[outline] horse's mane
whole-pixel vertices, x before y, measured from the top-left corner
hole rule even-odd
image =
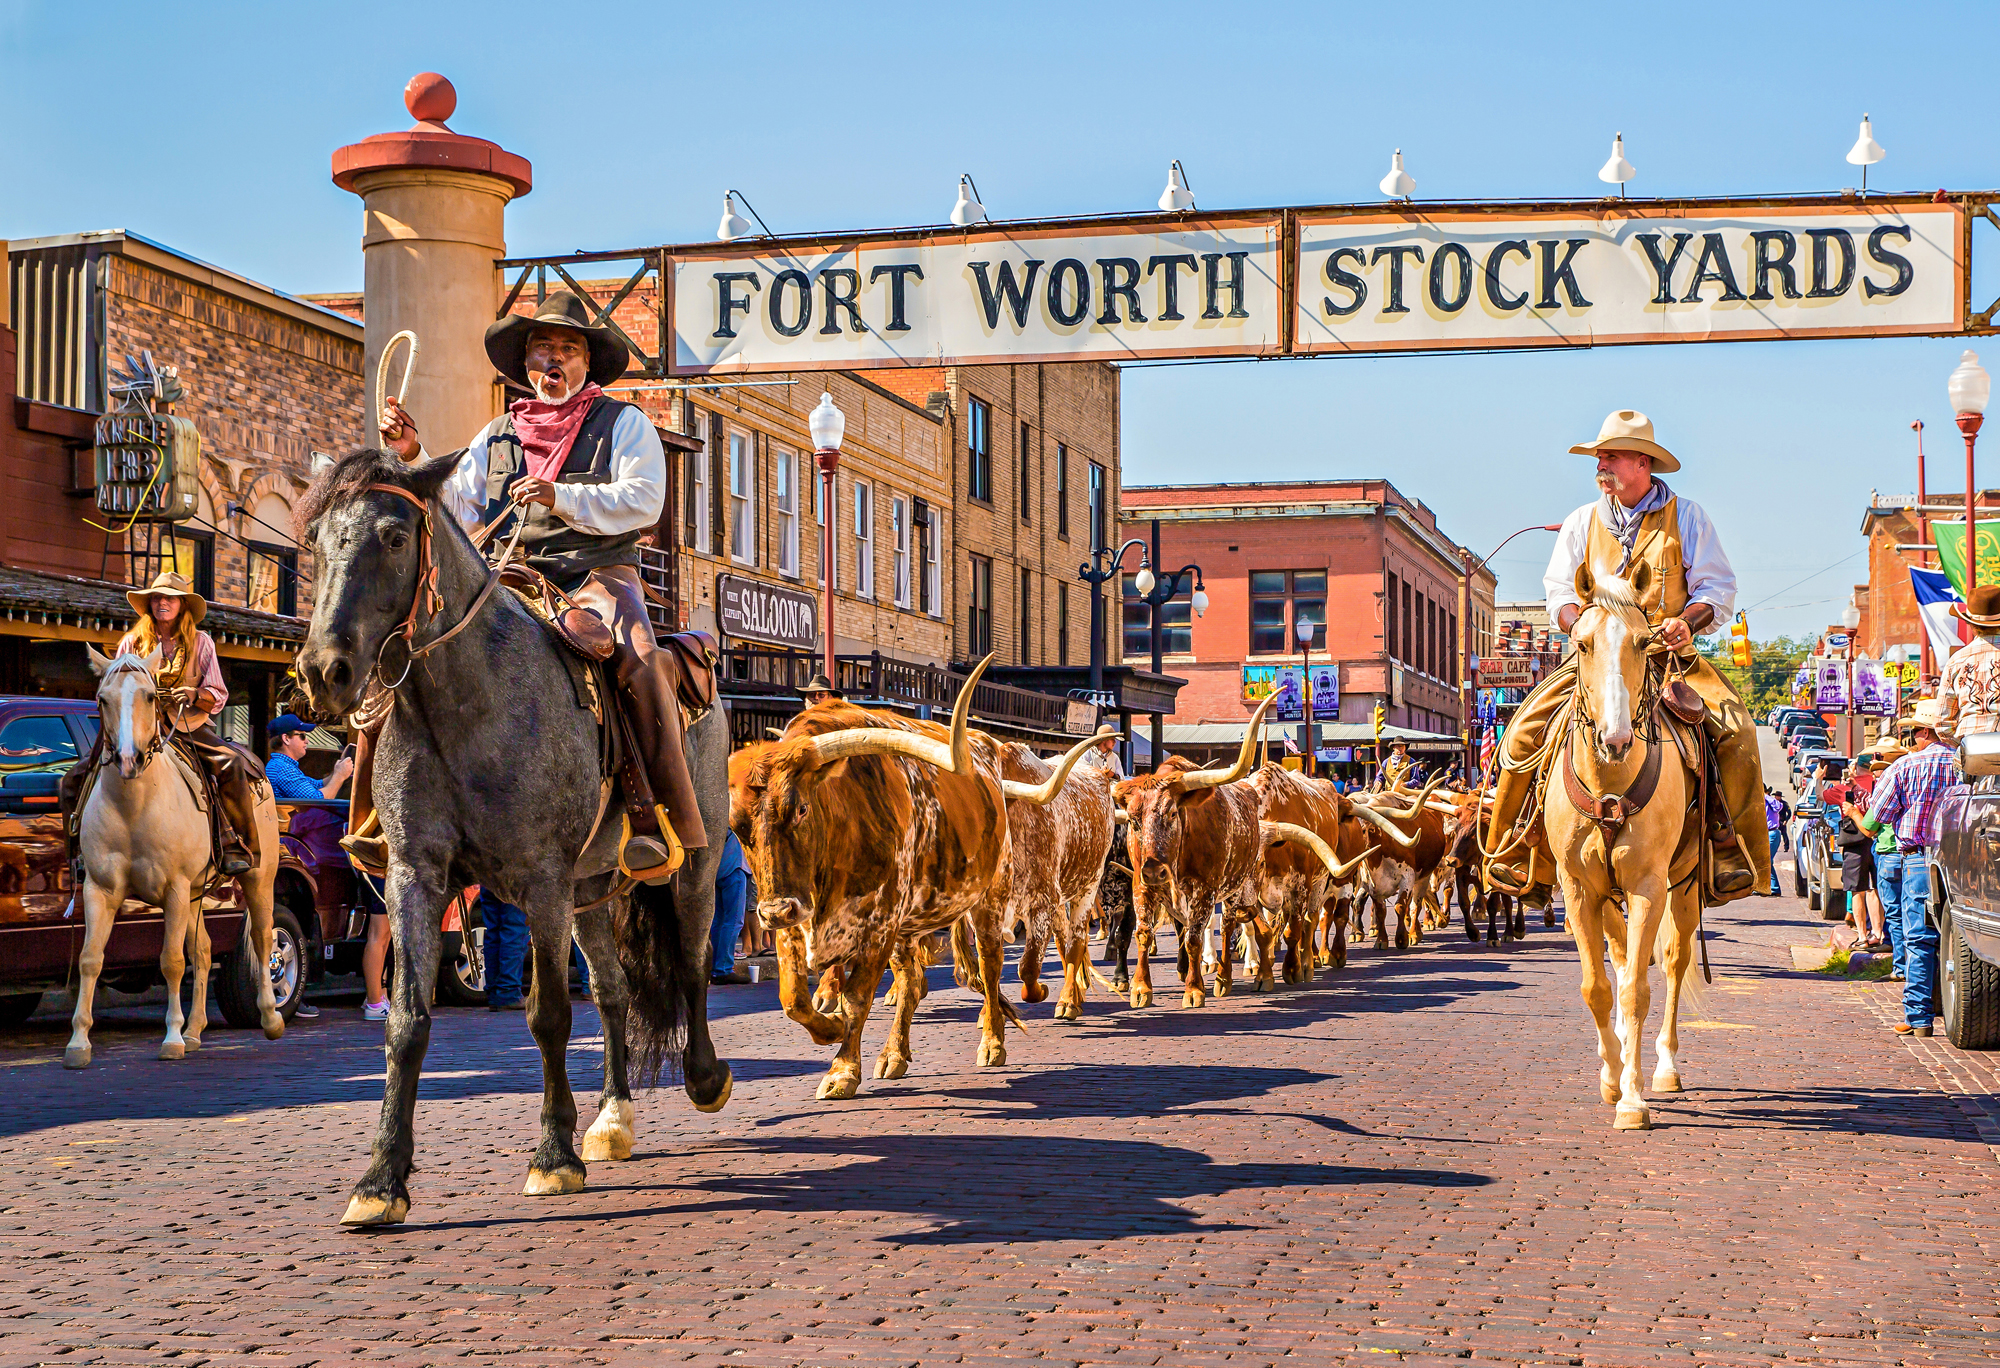
[[[460,453],[453,452],[408,464],[384,449],[365,447],[347,453],[315,479],[294,510],[295,530],[301,543],[310,541],[316,524],[326,513],[349,502],[373,484],[387,484],[403,488],[428,501],[436,497],[443,484],[458,464]]]
[[[1619,577],[1603,577],[1593,582],[1589,598],[1590,605],[1604,607],[1608,609],[1622,609],[1643,612],[1629,581]]]

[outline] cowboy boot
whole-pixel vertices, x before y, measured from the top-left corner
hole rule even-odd
[[[1498,848],[1513,835],[1518,818],[1534,786],[1534,774],[1524,771],[1510,771],[1503,768],[1496,778],[1493,810],[1488,826],[1487,845]],[[1531,844],[1523,839],[1502,858],[1488,858],[1485,867],[1485,879],[1488,887],[1516,896],[1524,895],[1532,886],[1530,879]]]
[[[372,798],[372,764],[377,732],[358,727],[355,734],[355,764],[351,779],[350,814],[350,832],[339,840],[339,844],[358,868],[379,879],[386,878],[388,854],[386,839],[381,833],[379,821]]]
[[[221,799],[222,819],[220,826],[223,846],[218,867],[225,877],[237,877],[248,873],[260,864],[261,852],[256,823],[255,798],[249,778],[231,766],[217,776],[217,789]]]

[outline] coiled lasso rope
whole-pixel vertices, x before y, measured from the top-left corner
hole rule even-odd
[[[379,424],[383,411],[383,403],[389,364],[399,342],[408,341],[408,358],[396,395],[399,406],[403,403],[420,349],[419,340],[415,332],[407,329],[398,332],[389,339],[379,360],[375,386],[374,403],[375,416]]]

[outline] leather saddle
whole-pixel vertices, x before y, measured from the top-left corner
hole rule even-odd
[[[502,586],[513,592],[523,605],[567,650],[587,660],[604,661],[614,653],[615,641],[612,631],[595,612],[575,604],[538,571],[523,563],[511,562],[499,571]]]

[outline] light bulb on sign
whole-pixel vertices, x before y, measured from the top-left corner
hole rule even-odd
[[[1168,181],[1166,187],[1158,201],[1159,208],[1164,211],[1179,212],[1193,208],[1196,202],[1188,185],[1181,163],[1176,158],[1170,165]]]
[[[1379,188],[1384,195],[1394,199],[1398,198],[1407,199],[1412,195],[1416,184],[1404,169],[1403,157],[1399,148],[1393,154],[1391,170],[1380,183]]]
[[[969,174],[962,174],[958,190],[957,200],[950,214],[950,220],[954,225],[963,226],[988,221],[988,213],[978,197]]]
[[[727,241],[734,240],[749,233],[751,225],[737,210],[734,192],[725,193],[725,204],[716,235],[718,240]]]
[[[1598,178],[1604,182],[1619,185],[1620,195],[1624,195],[1624,185],[1636,176],[1635,168],[1625,159],[1622,144],[1622,132],[1615,135],[1613,148],[1610,157],[1598,173]]]

